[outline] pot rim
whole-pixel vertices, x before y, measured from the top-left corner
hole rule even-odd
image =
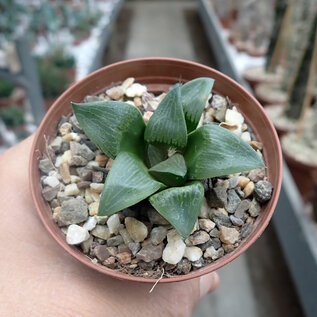
[[[214,69],[195,62],[175,58],[153,57],[139,58],[122,61],[108,65],[93,72],[67,89],[60,97],[58,97],[46,114],[36,132],[31,149],[29,165],[29,184],[31,191],[31,195],[37,211],[44,226],[58,244],[80,262],[99,272],[121,280],[154,284],[159,279],[132,276],[94,263],[85,259],[87,256],[80,252],[76,252],[73,246],[68,245],[65,240],[58,239],[41,211],[40,205],[37,196],[35,185],[38,180],[33,181],[33,163],[36,159],[37,151],[37,145],[39,141],[43,136],[40,132],[53,112],[55,108],[65,96],[77,89],[77,88],[97,74],[103,72],[108,69],[131,63],[145,62],[149,61],[154,62],[163,62],[185,64],[188,68],[193,67],[198,67],[207,71],[211,71],[228,81],[231,85],[235,86],[251,100],[257,107],[261,114],[266,120],[271,130],[274,140],[277,145],[277,150],[276,157],[278,164],[278,180],[274,188],[274,192],[270,201],[271,207],[267,212],[261,224],[254,230],[254,234],[251,239],[244,238],[241,244],[222,261],[220,259],[197,270],[184,275],[179,275],[161,279],[159,283],[168,283],[184,281],[199,277],[217,270],[221,267],[231,262],[248,249],[261,235],[267,226],[273,214],[278,200],[282,182],[282,153],[277,134],[271,121],[255,97],[238,83],[226,75]]]

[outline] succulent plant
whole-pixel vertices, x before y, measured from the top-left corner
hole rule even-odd
[[[10,82],[6,80],[2,79],[0,79],[0,98],[6,98],[10,97],[10,96],[13,91],[15,86]]]
[[[213,86],[214,80],[209,78],[197,78],[183,85],[177,85],[171,89],[162,101],[146,125],[140,112],[137,108],[127,103],[119,101],[100,101],[85,103],[72,103],[73,110],[83,131],[101,151],[114,160],[112,167],[107,176],[101,198],[98,212],[100,216],[111,215],[148,198],[153,207],[174,226],[177,231],[185,238],[190,234],[198,217],[204,198],[204,188],[201,180],[250,170],[264,166],[263,160],[250,146],[233,133],[215,124],[207,124],[197,128],[200,119]]]

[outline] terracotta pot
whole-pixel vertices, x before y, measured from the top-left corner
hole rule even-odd
[[[254,93],[257,99],[262,105],[262,106],[266,106],[274,104],[286,104],[288,99],[287,94],[280,89],[280,85],[268,83],[260,83],[254,88]],[[271,91],[271,94],[267,93]]]
[[[48,98],[44,100],[44,104],[46,111],[50,109],[50,108],[54,103],[57,98]]]
[[[284,157],[293,177],[300,192],[305,202],[311,201],[317,198],[317,165],[312,165],[302,162],[298,160],[283,149],[283,153]]]
[[[71,83],[75,82],[76,76],[76,68],[74,67],[70,68],[64,70],[66,75],[70,81],[70,83]]]
[[[159,282],[174,282],[192,279],[216,270],[232,261],[248,249],[263,232],[272,217],[280,192],[282,171],[282,156],[278,138],[273,126],[260,105],[251,94],[230,78],[211,68],[192,62],[182,60],[165,58],[146,58],[142,59],[129,60],[107,66],[91,74],[71,87],[60,97],[56,101],[46,115],[37,131],[32,148],[30,159],[29,172],[31,192],[38,213],[44,225],[55,240],[69,253],[85,265],[95,270],[117,278],[132,281],[152,283],[156,280],[130,276],[94,263],[77,248],[66,243],[65,237],[53,220],[50,208],[41,195],[40,173],[38,167],[39,153],[44,153],[45,143],[44,135],[51,139],[55,137],[57,125],[62,115],[68,115],[71,111],[71,101],[80,102],[87,95],[93,95],[102,91],[112,84],[121,82],[128,77],[135,77],[136,82],[146,84],[151,92],[160,92],[165,91],[173,84],[177,83],[180,79],[185,82],[198,77],[211,77],[215,79],[214,91],[220,94],[228,96],[231,100],[240,105],[240,109],[259,140],[263,143],[264,149],[263,153],[267,168],[268,178],[272,182],[274,189],[271,200],[263,206],[263,209],[256,221],[253,230],[247,238],[243,240],[237,249],[211,264],[205,267],[187,274],[163,279]]]
[[[14,97],[0,98],[0,108],[4,108],[8,107],[12,105],[16,105],[20,107],[23,107],[25,99],[25,96],[23,95],[19,95],[18,97]]]

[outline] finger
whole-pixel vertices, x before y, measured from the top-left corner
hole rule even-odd
[[[219,277],[217,273],[215,272],[214,272],[207,275],[200,277],[200,298],[201,298],[207,294],[213,292],[217,287],[219,283]]]

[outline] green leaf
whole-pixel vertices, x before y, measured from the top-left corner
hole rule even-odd
[[[116,158],[106,179],[105,186],[101,196],[98,213],[99,216],[111,215],[117,212],[135,204],[148,197],[159,190],[165,188],[163,184],[153,179],[149,174],[147,168],[137,155],[127,152],[120,152]]]
[[[188,133],[195,130],[200,120],[200,118],[204,110],[208,97],[211,92],[214,83],[214,79],[208,78],[198,78],[188,82],[182,86],[181,91],[181,98],[184,112],[187,126]]]
[[[149,169],[150,174],[158,180],[168,186],[179,186],[185,183],[185,178],[187,171],[186,164],[184,158],[181,154],[177,153],[172,156],[166,160],[161,162]]]
[[[183,238],[187,238],[190,234],[198,217],[204,197],[204,190],[203,185],[199,182],[194,182],[190,184],[182,187],[170,188],[162,191],[150,197],[149,201],[152,205],[164,218],[170,222]]]
[[[149,143],[154,144],[161,143],[173,146],[181,147],[185,147],[187,143],[187,131],[185,119],[181,102],[181,90],[179,85],[178,85],[170,91],[161,102],[156,110],[151,117],[145,130],[145,140]]]
[[[213,124],[206,124],[189,135],[187,148],[184,155],[188,171],[188,178],[191,179],[201,179],[200,180],[213,177],[228,175],[234,173],[248,171],[257,168],[265,167],[262,158],[254,151],[250,145],[245,142],[239,137],[233,133],[225,129]]]
[[[139,110],[136,108],[126,103],[117,101],[96,101],[98,102],[82,103],[72,103],[73,110],[76,117],[79,122],[80,126],[95,145],[104,153],[108,156],[114,159],[120,151],[128,150],[136,153],[144,145],[143,136],[145,127],[145,123]]]
[[[152,167],[153,166],[167,159],[168,157],[168,149],[164,146],[157,146],[150,144],[148,144],[147,150],[147,154],[148,166]]]

